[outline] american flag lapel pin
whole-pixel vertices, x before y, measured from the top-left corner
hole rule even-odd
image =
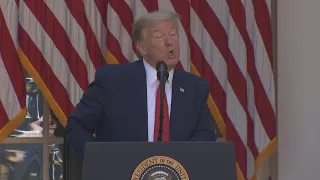
[[[184,90],[181,86],[180,88],[180,91],[183,92],[184,92]]]

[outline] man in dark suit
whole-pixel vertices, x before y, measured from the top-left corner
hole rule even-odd
[[[178,32],[178,23],[179,15],[174,13],[154,12],[146,15],[137,20],[133,26],[133,38],[137,49],[142,58],[136,62],[124,64],[112,65],[107,65],[99,68],[96,74],[95,79],[84,94],[80,102],[75,108],[74,112],[68,119],[66,128],[67,138],[76,154],[83,161],[85,143],[95,141],[99,142],[103,141],[114,142],[118,142],[157,141],[158,136],[159,118],[159,81],[157,77],[156,65],[158,61],[162,60],[167,64],[169,76],[165,86],[163,133],[163,141],[215,141],[216,137],[214,132],[215,124],[208,107],[207,103],[207,99],[209,92],[209,86],[207,81],[190,73],[180,70],[175,67],[179,60],[180,52]]]

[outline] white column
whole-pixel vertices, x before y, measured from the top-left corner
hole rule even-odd
[[[278,156],[279,160],[278,169],[279,180],[320,180],[320,0],[280,0],[277,2],[278,32],[277,36],[278,40],[277,48],[278,54],[278,132],[279,152]]]

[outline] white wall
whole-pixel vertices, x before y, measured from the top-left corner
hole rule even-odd
[[[279,180],[320,180],[320,0],[278,0],[277,4],[278,38],[277,50],[278,54],[278,136],[279,143],[278,148],[278,172]]]

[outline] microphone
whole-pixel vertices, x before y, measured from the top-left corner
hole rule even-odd
[[[157,75],[157,77],[160,82],[160,114],[159,118],[160,122],[158,133],[159,131],[158,140],[158,141],[162,141],[163,125],[163,120],[164,116],[163,114],[164,98],[165,88],[165,84],[168,79],[169,74],[168,72],[166,63],[163,61],[158,61],[156,65]]]

